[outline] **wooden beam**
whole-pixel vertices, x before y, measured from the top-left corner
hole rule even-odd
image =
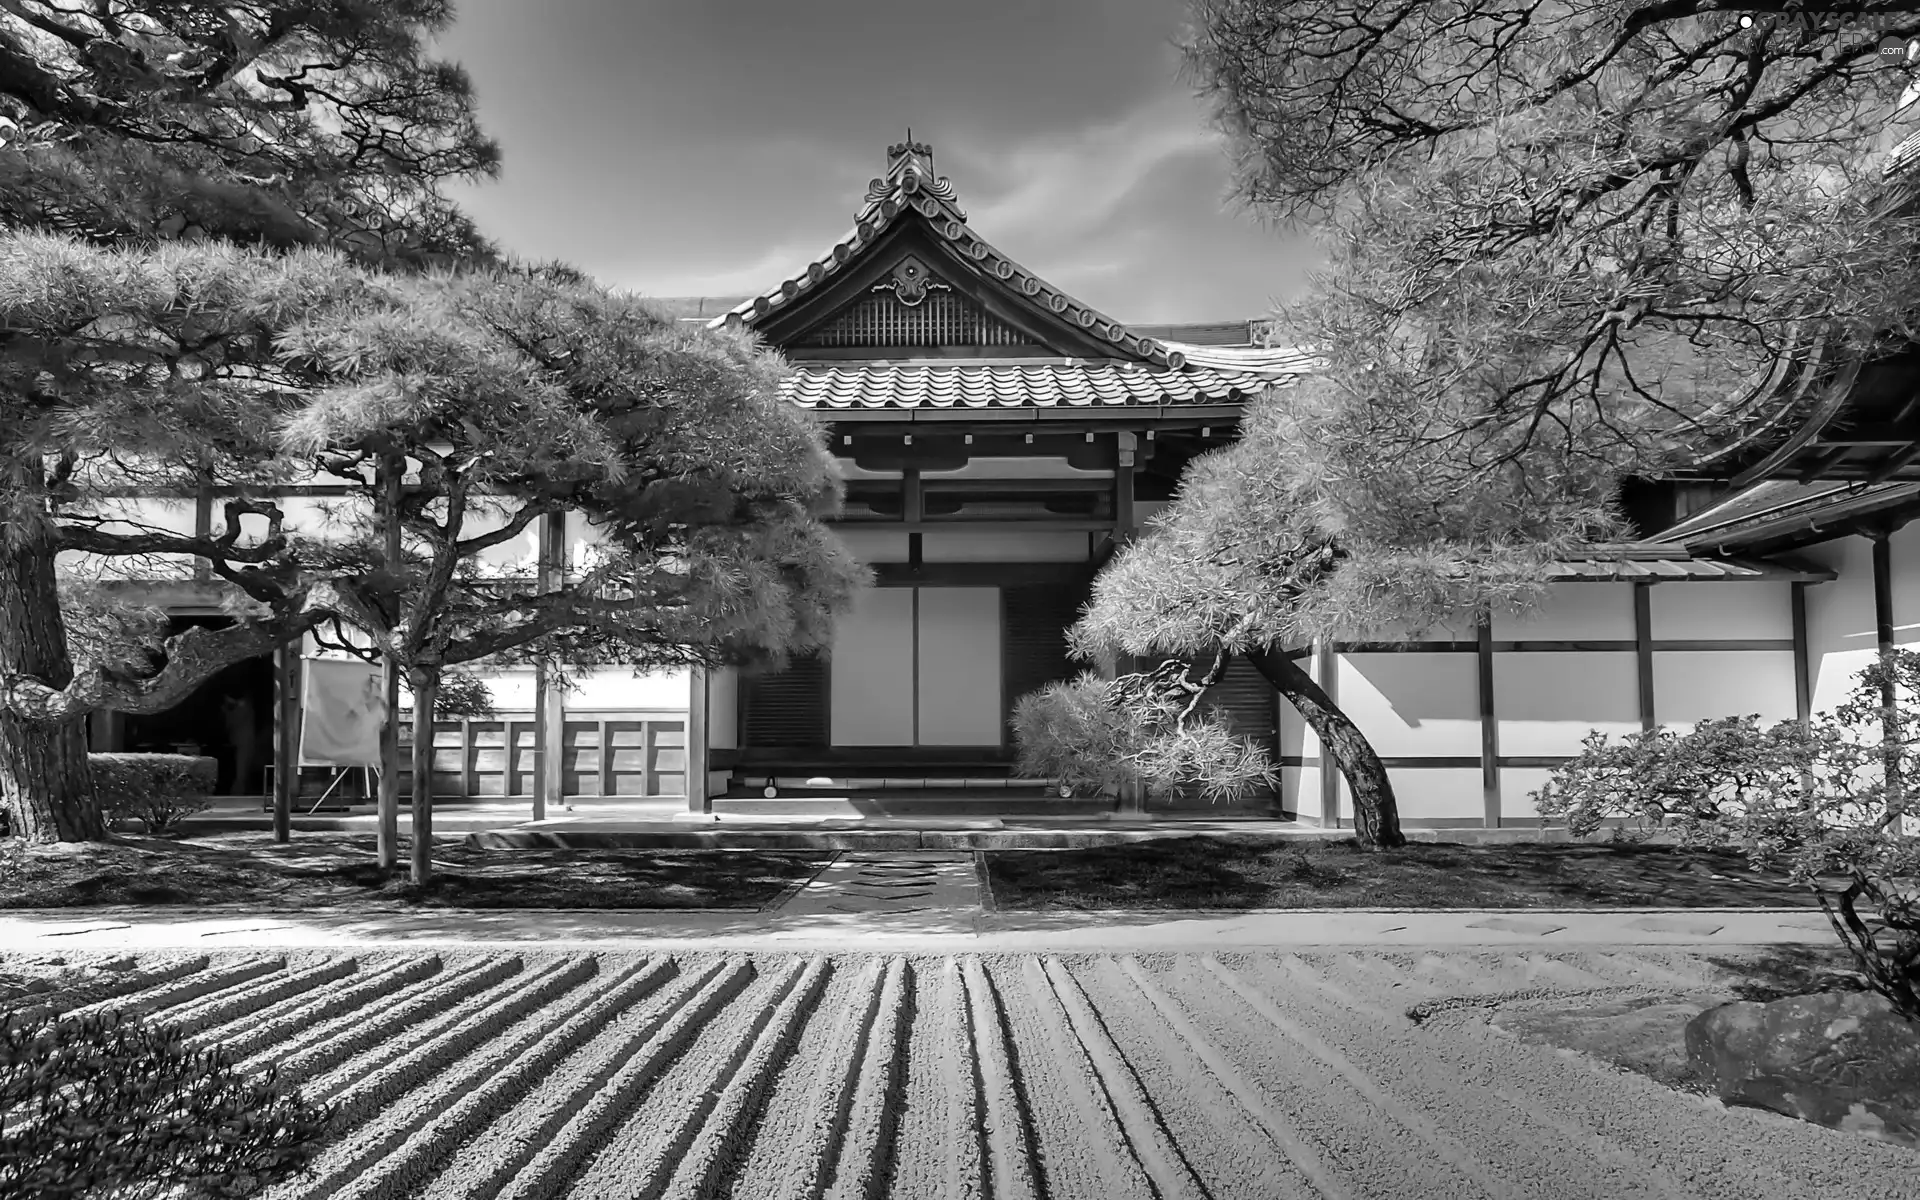
[[[1652,584],[1636,583],[1633,587],[1634,620],[1636,639],[1636,668],[1639,715],[1643,731],[1654,729],[1656,722],[1655,706],[1653,644],[1650,600]]]
[[[1806,599],[1806,591],[1809,585],[1804,582],[1795,582],[1790,585],[1790,600],[1796,709],[1796,718],[1804,723],[1811,717],[1811,670]]]
[[[688,812],[704,816],[712,812],[707,779],[709,727],[709,680],[705,668],[695,666],[690,669],[688,714],[684,732],[684,763]]]
[[[1476,621],[1477,641],[1478,706],[1481,729],[1481,765],[1483,790],[1483,814],[1487,827],[1500,827],[1502,814],[1502,790],[1499,760],[1499,730],[1496,709],[1493,640],[1489,613],[1480,613]]]

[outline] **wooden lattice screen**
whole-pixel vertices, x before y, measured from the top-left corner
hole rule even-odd
[[[798,341],[797,345],[821,347],[870,347],[1007,346],[1029,341],[1027,335],[988,314],[977,305],[953,292],[934,290],[915,306],[903,305],[891,291],[876,292],[857,301]]]

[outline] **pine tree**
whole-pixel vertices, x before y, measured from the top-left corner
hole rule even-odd
[[[203,456],[214,473],[251,457],[252,411],[292,385],[272,351],[273,333],[304,305],[356,287],[352,264],[400,270],[487,258],[491,250],[438,189],[443,181],[492,173],[497,150],[477,129],[465,74],[427,55],[424,40],[449,21],[448,5],[430,0],[287,0],[248,6],[196,2],[59,4],[21,0],[0,7],[0,506],[0,793],[18,808],[28,837],[70,840],[102,836],[85,766],[83,712],[128,681],[126,661],[95,663],[76,681],[55,567],[63,550],[116,556],[175,552],[210,559],[225,577],[261,572],[277,549],[71,519],[63,512],[99,481],[133,470],[144,486],[200,485]],[[135,678],[164,658],[170,687],[205,662],[206,638],[147,641]],[[87,627],[129,629],[139,613],[89,615]],[[272,631],[254,625],[226,639],[225,651]],[[254,249],[239,259],[216,240]],[[85,245],[114,251],[90,258]]]
[[[1441,5],[1408,0],[1195,0],[1186,64],[1232,145],[1241,199],[1282,224],[1320,223],[1331,261],[1302,299],[1278,312],[1274,337],[1320,357],[1312,376],[1248,405],[1241,442],[1197,464],[1178,501],[1110,566],[1075,637],[1086,654],[1244,652],[1311,723],[1350,783],[1361,841],[1389,846],[1399,837],[1391,782],[1365,737],[1286,655],[1315,640],[1403,636],[1537,603],[1550,560],[1626,532],[1615,502],[1621,479],[1711,466],[1779,434],[1783,423],[1849,386],[1863,361],[1912,342],[1920,306],[1920,251],[1906,179],[1881,179],[1882,154],[1903,132],[1886,122],[1908,80],[1879,66],[1880,37],[1920,35],[1920,17],[1903,7],[1802,5],[1792,14],[1711,3]]]

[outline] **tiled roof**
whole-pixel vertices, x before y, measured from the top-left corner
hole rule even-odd
[[[1195,366],[1157,370],[1138,363],[1113,360],[1043,360],[1034,364],[1008,360],[981,363],[926,361],[801,362],[782,385],[783,396],[811,409],[1065,407],[1093,407],[1241,402],[1291,381],[1293,373],[1263,365],[1257,367]]]
[[[852,229],[823,254],[781,284],[742,303],[711,322],[716,327],[729,323],[751,326],[759,319],[788,307],[828,282],[907,214],[916,214],[962,258],[970,260],[979,272],[996,278],[1005,286],[1024,294],[1031,302],[1113,346],[1118,353],[1160,366],[1180,367],[1183,353],[1157,338],[1142,337],[1114,319],[1096,311],[1003,255],[969,228],[950,180],[932,173],[932,147],[912,141],[890,147],[888,175],[872,180]]]

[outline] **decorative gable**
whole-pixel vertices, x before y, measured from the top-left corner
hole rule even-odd
[[[1000,347],[1017,345],[1030,340],[1023,332],[989,314],[975,302],[927,275],[925,284],[911,289],[900,287],[891,279],[873,286],[869,294],[857,300],[792,343],[801,347],[864,348]]]
[[[1157,339],[1139,336],[1013,262],[969,229],[950,181],[934,173],[930,146],[909,142],[889,147],[887,174],[871,182],[851,231],[799,273],[715,319],[712,324],[750,327],[775,346],[826,350],[899,347],[1043,347],[1051,356],[1122,361],[1177,371],[1184,365],[1183,352]]]

